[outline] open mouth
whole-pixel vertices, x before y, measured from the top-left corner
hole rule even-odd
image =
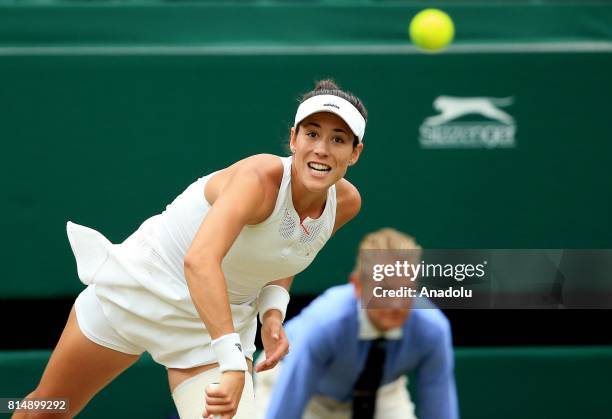
[[[310,162],[307,164],[309,168],[315,171],[324,173],[327,172],[331,171],[331,167],[327,165],[320,163]]]

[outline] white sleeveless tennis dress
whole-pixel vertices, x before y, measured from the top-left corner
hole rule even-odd
[[[197,180],[172,202],[163,213],[149,218],[122,244],[114,245],[97,231],[69,222],[67,226],[68,237],[76,259],[79,278],[90,286],[79,295],[75,304],[79,325],[84,334],[97,343],[123,352],[137,354],[147,350],[156,361],[169,368],[186,368],[217,362],[210,344],[211,339],[191,299],[184,275],[183,263],[184,257],[202,221],[210,207],[204,196],[204,188],[213,173]],[[226,280],[235,330],[240,334],[244,355],[252,359],[255,348],[257,301],[258,293],[266,283],[297,274],[307,267],[330,237],[335,223],[336,207],[335,186],[329,187],[325,209],[318,219],[306,218],[302,224],[293,206],[291,191],[291,157],[281,158],[284,170],[273,214],[260,224],[245,226],[222,262],[222,269]]]

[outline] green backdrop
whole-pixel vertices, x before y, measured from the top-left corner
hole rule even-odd
[[[347,175],[361,191],[364,206],[359,217],[333,239],[313,265],[295,281],[295,292],[313,294],[347,279],[359,237],[373,229],[389,225],[413,234],[422,245],[432,248],[611,248],[612,132],[608,100],[612,91],[612,5],[604,3],[564,4],[533,3],[495,4],[453,2],[444,8],[456,19],[457,42],[445,55],[421,54],[409,45],[405,31],[410,18],[422,5],[417,3],[373,2],[258,2],[212,3],[148,2],[21,2],[0,6],[1,142],[0,172],[3,275],[0,284],[0,297],[75,295],[81,288],[65,233],[67,219],[98,229],[114,242],[122,242],[145,218],[157,213],[196,178],[250,154],[265,152],[282,154],[299,95],[312,88],[314,79],[330,76],[363,98],[370,111],[363,158]],[[431,105],[441,96],[513,98],[513,105],[499,107],[513,117],[516,132],[514,148],[422,148],[418,131],[426,118],[439,114]],[[467,126],[489,119],[469,114],[457,120]]]

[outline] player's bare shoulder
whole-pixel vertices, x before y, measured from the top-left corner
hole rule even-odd
[[[226,169],[228,173],[228,182],[238,182],[246,187],[245,194],[257,194],[261,199],[261,203],[254,214],[250,224],[257,224],[268,218],[272,213],[274,209],[283,175],[284,169],[282,161],[278,156],[270,154],[258,154],[246,158],[237,162]]]
[[[258,186],[260,187],[266,202],[272,201],[272,207],[274,207],[283,175],[284,169],[282,161],[278,156],[270,154],[258,154],[246,158],[238,162],[231,167],[233,170],[233,176],[250,177],[256,178]]]
[[[246,158],[236,163],[236,169],[244,173],[250,173],[260,178],[265,183],[271,186],[275,186],[277,191],[282,179],[284,169],[282,161],[278,156],[271,154],[258,154]]]
[[[273,193],[276,184],[276,192],[282,179],[283,171],[283,166],[280,157],[268,154],[258,154],[243,159],[219,171],[213,175],[206,185],[205,192],[206,200],[212,205],[230,182],[234,179],[239,178],[251,180],[251,183],[264,193],[269,191]]]
[[[335,226],[334,227],[334,232],[336,231],[346,223],[355,217],[359,212],[361,208],[361,196],[357,188],[347,180],[343,178],[336,183],[336,198],[337,202]]]

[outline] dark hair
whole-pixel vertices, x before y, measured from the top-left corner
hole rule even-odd
[[[368,114],[366,107],[358,97],[347,91],[341,90],[334,80],[330,79],[325,79],[317,82],[314,90],[308,92],[303,95],[299,102],[300,104],[312,97],[320,95],[332,95],[340,97],[351,103],[360,113],[367,122]],[[354,136],[353,148],[359,144],[359,140],[357,136]],[[299,124],[296,133],[299,131]]]

